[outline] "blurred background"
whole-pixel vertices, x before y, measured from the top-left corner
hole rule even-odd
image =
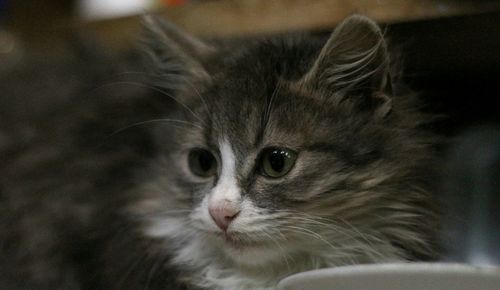
[[[433,131],[451,138],[452,142],[442,150],[447,167],[440,195],[446,207],[447,218],[444,237],[449,240],[446,259],[481,264],[500,264],[500,106],[500,1],[472,0],[449,1],[441,0],[359,0],[355,1],[335,0],[96,0],[0,0],[0,73],[7,73],[29,55],[36,54],[58,58],[64,58],[66,40],[84,37],[86,42],[98,44],[95,49],[110,55],[126,52],[137,39],[141,25],[137,16],[147,11],[158,12],[188,31],[202,37],[240,37],[266,35],[280,32],[305,30],[328,35],[339,21],[353,13],[365,14],[384,26],[388,40],[400,53],[404,68],[402,79],[425,100],[427,111],[445,116],[431,125]]]
[[[431,108],[451,116],[440,130],[447,134],[455,134],[466,126],[488,123],[498,123],[500,119],[496,103],[500,93],[500,1],[474,0],[470,1],[430,0],[359,0],[355,1],[337,0],[113,0],[65,0],[27,1],[0,0],[0,70],[17,61],[24,50],[45,50],[51,52],[58,51],[58,44],[72,37],[84,35],[99,43],[101,49],[112,53],[129,49],[137,39],[140,28],[140,20],[135,16],[148,11],[157,11],[188,31],[202,37],[223,37],[260,35],[288,31],[306,30],[328,34],[340,20],[353,13],[361,13],[371,17],[386,27],[386,33],[389,40],[401,53],[404,64],[405,81],[432,103]]]

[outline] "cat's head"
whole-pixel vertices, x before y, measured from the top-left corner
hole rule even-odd
[[[210,255],[217,261],[226,260],[243,266],[260,265],[268,263],[293,263],[294,257],[311,257],[311,267],[392,260],[430,254],[429,233],[433,225],[433,216],[422,180],[428,159],[428,142],[416,130],[418,119],[403,97],[393,96],[389,72],[389,59],[382,31],[373,21],[361,16],[352,16],[339,25],[326,42],[313,37],[301,36],[286,36],[265,40],[213,45],[187,35],[168,24],[149,18],[148,23],[150,35],[149,48],[150,64],[158,90],[166,92],[164,97],[175,99],[176,110],[157,122],[155,133],[160,151],[152,170],[140,187],[141,199],[132,208],[144,218],[146,235],[163,240],[170,245],[176,245],[178,263],[189,263]]]

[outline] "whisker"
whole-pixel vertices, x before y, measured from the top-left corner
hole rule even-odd
[[[276,97],[281,87],[280,83],[278,81],[278,83],[275,87],[267,105],[262,121],[262,126],[263,130],[265,129],[269,121],[270,115],[273,108]]]
[[[321,217],[311,215],[304,213],[286,210],[281,212],[289,212],[289,216],[286,216],[285,227],[291,228],[286,224],[291,221],[300,221],[300,223],[318,226],[323,229],[334,230],[334,232],[342,234],[345,238],[343,239],[335,238],[335,240],[338,245],[335,249],[339,252],[349,252],[358,253],[369,257],[374,261],[375,261],[384,256],[372,242],[379,242],[379,244],[383,244],[379,237],[372,235],[365,234],[351,224],[344,220],[339,219],[338,221]],[[326,237],[310,229],[303,228],[299,229],[295,229],[296,230],[308,232],[307,234],[314,236],[319,239],[323,239],[323,241],[327,241]],[[346,225],[348,225],[350,230],[347,230],[342,227],[334,225],[339,221]],[[355,241],[355,243],[346,243],[350,240]],[[327,232],[323,234],[332,234]],[[345,258],[353,259],[347,256]]]
[[[298,219],[300,219],[307,222],[322,226],[326,228],[334,230],[334,231],[339,233],[350,237],[351,238],[355,239],[351,232],[348,231],[342,227],[337,225],[336,221],[316,216],[314,216],[303,213],[304,216],[293,216],[293,218]]]
[[[137,74],[149,76],[160,77],[171,77],[178,76],[178,74],[172,73],[165,73],[159,74],[150,72],[130,71],[125,71],[127,72],[122,72],[118,74],[116,74],[117,76],[131,74]],[[183,82],[190,86],[202,102],[204,105],[207,113],[210,118],[210,112],[208,104],[194,84],[192,82],[185,78],[183,78]]]
[[[159,258],[158,257],[151,267],[147,276],[146,282],[144,288],[145,290],[149,289],[151,282],[155,274],[161,267],[164,262],[165,264],[165,259],[162,257]]]
[[[339,221],[343,222],[346,225],[360,236],[369,246],[373,247],[373,245],[369,238],[356,227],[349,222],[343,219],[339,219]],[[379,237],[378,239],[377,237],[376,240],[380,241]],[[372,234],[372,239],[375,238]]]
[[[178,99],[167,92],[159,88],[148,85],[142,83],[125,81],[117,81],[110,83],[104,84],[94,89],[95,90],[101,89],[109,86],[124,85],[129,85],[150,89],[160,93],[165,96],[170,98],[176,102],[189,112],[196,118],[201,122],[204,123],[204,120],[199,116],[190,108],[185,104]]]
[[[194,85],[192,82],[186,80],[186,82],[193,90],[202,102],[203,103],[206,110],[207,115],[209,118],[209,120],[211,120],[211,116],[210,111],[208,104],[205,99],[199,91]]]
[[[286,225],[285,228],[286,228],[293,231],[304,234],[314,237],[319,240],[330,246],[332,249],[337,250],[338,248],[336,247],[328,241],[321,235],[313,231],[302,227]]]
[[[199,128],[199,129],[203,129],[202,127],[194,123],[186,121],[173,119],[150,119],[152,120],[148,120],[135,123],[116,130],[116,131],[112,132],[108,137],[111,137],[124,131],[134,127],[146,124],[155,123],[176,123],[180,124],[193,126]]]
[[[344,235],[349,239],[358,240],[358,237],[352,234],[354,233],[360,237],[363,240],[370,246],[373,246],[370,239],[356,227],[343,219],[338,218],[334,219],[317,216],[308,214],[303,212],[295,211],[291,211],[289,218],[296,219],[302,219],[307,222],[313,223],[317,225],[321,225],[326,228],[330,228]],[[348,231],[343,227],[337,225],[339,222],[343,224],[349,226],[347,227],[352,231]],[[373,237],[372,241],[373,240],[380,240],[377,238]]]
[[[149,252],[145,251],[136,259],[124,273],[123,275],[117,283],[118,289],[122,287],[119,286],[121,285],[127,281],[127,279],[140,264],[145,261],[148,257],[148,253]]]
[[[282,258],[283,257],[288,270],[289,271],[291,271],[291,269],[288,259],[289,257],[295,265],[295,260],[288,254],[285,251],[277,239],[272,237],[272,235],[268,233],[264,230],[263,229],[261,233],[268,237],[272,242],[276,244],[276,246],[280,249],[281,253]]]

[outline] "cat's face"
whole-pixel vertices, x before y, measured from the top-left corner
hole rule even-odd
[[[194,117],[189,119],[194,125],[179,131],[177,152],[172,160],[176,160],[176,168],[182,173],[177,177],[192,188],[187,193],[194,199],[189,205],[193,211],[189,213],[190,223],[208,239],[217,242],[225,253],[243,263],[256,264],[283,254],[280,246],[290,250],[294,247],[301,248],[306,241],[311,239],[311,231],[321,224],[319,217],[331,218],[346,205],[342,198],[343,185],[357,165],[351,164],[355,158],[366,159],[366,166],[376,161],[377,144],[345,144],[339,137],[349,137],[337,120],[338,116],[334,105],[317,100],[306,94],[302,94],[284,84],[276,83],[274,92],[254,87],[235,96],[233,87],[245,79],[228,78],[229,87],[222,86],[202,95],[209,109],[201,107],[196,112],[202,121]],[[368,176],[367,182],[380,176]],[[351,125],[348,130],[358,130]]]
[[[413,193],[394,193],[401,185],[398,179],[411,169],[397,164],[402,152],[415,150],[402,135],[397,134],[387,116],[391,108],[390,98],[384,92],[387,80],[387,63],[385,48],[379,29],[365,19],[354,18],[339,27],[321,51],[303,47],[306,43],[297,42],[288,46],[274,43],[258,44],[227,60],[219,63],[216,69],[204,69],[201,60],[191,71],[191,76],[205,79],[199,82],[191,81],[178,91],[177,100],[180,105],[175,127],[158,125],[158,143],[166,148],[156,163],[150,178],[140,188],[142,199],[133,209],[146,217],[144,233],[175,245],[178,263],[188,263],[211,256],[215,260],[226,259],[239,265],[252,266],[270,263],[292,264],[294,257],[313,255],[327,259],[317,264],[329,265],[392,260],[406,256],[400,248],[395,246],[390,234],[413,235],[412,229],[405,229],[397,223],[411,222],[420,212],[409,205],[425,197]],[[265,46],[269,55],[258,54]],[[197,59],[185,53],[182,57],[190,60]],[[192,48],[192,55],[199,54]]]

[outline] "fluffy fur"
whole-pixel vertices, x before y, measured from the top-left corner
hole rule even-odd
[[[187,35],[170,25],[151,17],[145,19],[148,30],[144,39],[146,72],[131,64],[125,68],[102,64],[110,70],[89,72],[73,63],[68,67],[49,64],[51,78],[68,77],[66,71],[71,68],[74,83],[64,80],[35,91],[42,79],[36,76],[26,92],[13,82],[2,82],[0,136],[0,190],[1,230],[0,289],[274,289],[280,279],[297,272],[320,268],[354,264],[428,259],[436,256],[434,240],[436,218],[429,182],[433,174],[432,137],[418,130],[426,117],[417,112],[413,98],[393,83],[386,45],[379,27],[364,17],[354,15],[339,25],[329,39],[303,35],[289,35],[260,40],[208,43]],[[288,175],[273,179],[258,173],[262,151],[270,147],[282,147],[297,151],[297,160]],[[209,215],[208,204],[216,197],[237,200],[240,212],[225,234],[219,229]],[[205,148],[216,156],[218,173],[213,177],[199,178],[188,167],[188,155],[192,148]],[[2,78],[26,79],[28,73],[23,70]],[[125,80],[102,82],[111,73]],[[37,100],[41,106],[29,108]]]

